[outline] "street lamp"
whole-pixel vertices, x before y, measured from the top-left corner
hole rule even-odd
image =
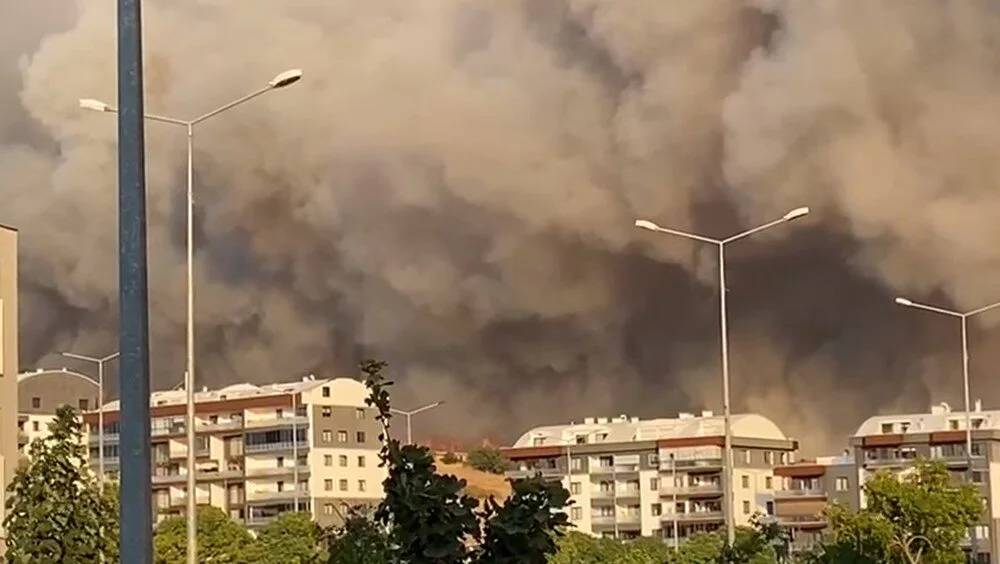
[[[104,376],[104,364],[119,357],[121,353],[117,352],[100,358],[81,355],[69,352],[61,352],[62,356],[78,360],[97,364],[98,368],[98,413],[99,421],[98,425],[99,429],[99,482],[103,489],[103,485],[105,477],[104,462],[104,405],[105,401],[103,384]]]
[[[972,482],[972,431],[970,407],[969,360],[967,329],[968,319],[984,312],[1000,307],[1000,302],[995,303],[966,312],[958,312],[935,306],[919,303],[903,297],[898,297],[894,300],[898,305],[927,311],[960,319],[961,330],[963,372],[963,384],[966,436],[967,479]],[[970,546],[973,562],[977,556],[977,544],[975,526],[970,533]]]
[[[252,92],[193,119],[186,120],[153,114],[145,114],[144,119],[184,127],[187,134],[187,384],[187,412],[186,423],[188,447],[187,461],[187,486],[188,490],[187,503],[187,563],[196,564],[197,560],[196,525],[196,492],[194,444],[195,440],[195,413],[194,384],[195,380],[194,353],[194,330],[193,309],[194,305],[193,268],[194,233],[193,228],[193,136],[194,126],[212,117],[268,92],[289,86],[299,81],[303,75],[302,69],[291,69],[274,76],[266,85]],[[117,108],[95,99],[79,99],[80,108],[95,111],[117,113]]]
[[[735,539],[735,532],[732,483],[733,475],[732,438],[730,407],[728,337],[725,268],[725,245],[731,243],[774,226],[806,216],[810,211],[808,207],[799,207],[788,212],[780,218],[757,227],[736,234],[724,239],[717,239],[662,227],[651,221],[641,219],[635,220],[635,226],[646,230],[673,235],[715,245],[718,249],[721,349],[723,392],[724,430],[724,492],[725,518],[728,544],[732,545]]]
[[[393,408],[390,411],[395,414],[402,415],[406,418],[407,430],[407,444],[413,444],[412,437],[411,419],[413,415],[432,409],[444,404],[444,401],[438,401],[410,411],[405,411]]]

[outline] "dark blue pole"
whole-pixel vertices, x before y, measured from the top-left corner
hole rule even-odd
[[[119,216],[120,370],[120,465],[121,469],[120,518],[120,562],[131,564],[150,564],[152,560],[152,533],[149,378],[148,308],[144,150],[144,123],[141,26],[141,0],[118,0],[118,86]]]

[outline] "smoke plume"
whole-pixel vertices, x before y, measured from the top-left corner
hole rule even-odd
[[[961,404],[958,322],[895,306],[897,293],[967,310],[999,299],[1000,182],[1000,70],[994,58],[1000,35],[1000,9],[989,0],[891,0],[862,2],[595,0],[476,2],[468,0],[296,1],[148,0],[144,7],[147,111],[191,118],[254,89],[287,67],[305,68],[305,80],[201,124],[195,131],[197,376],[203,386],[351,374],[358,358],[374,355],[391,361],[400,407],[444,398],[447,405],[422,417],[417,432],[512,439],[530,426],[602,414],[662,415],[720,406],[717,275],[713,248],[633,229],[636,216],[719,238],[775,218],[794,207],[810,205],[813,215],[732,245],[727,252],[734,409],[761,411],[802,441],[807,454],[840,449],[861,420],[875,413],[922,410],[933,400]],[[0,221],[21,228],[23,367],[60,365],[57,350],[101,354],[117,346],[116,124],[112,115],[80,111],[77,98],[115,99],[114,2],[12,2],[0,19]],[[182,377],[184,353],[184,131],[154,122],[146,125],[153,383],[170,388]],[[1000,390],[990,380],[1000,314],[986,315],[972,328],[973,394],[996,406]]]

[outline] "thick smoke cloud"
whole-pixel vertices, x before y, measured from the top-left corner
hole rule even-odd
[[[238,9],[217,0],[145,2],[147,110],[191,117],[249,91],[287,67],[306,68],[306,80],[202,124],[196,132],[198,376],[205,385],[349,373],[360,356],[377,356],[392,361],[401,405],[445,398],[449,404],[422,420],[423,432],[510,440],[530,425],[619,412],[653,416],[719,406],[716,264],[711,249],[634,230],[637,215],[720,237],[808,204],[815,210],[809,219],[736,244],[729,250],[734,408],[769,414],[811,452],[838,449],[860,421],[875,412],[925,409],[930,401],[959,400],[957,325],[892,305],[896,292],[971,308],[996,298],[1000,166],[990,152],[1000,142],[998,71],[992,52],[1000,35],[1000,12],[987,0],[944,3],[932,0],[810,3],[775,0],[473,2],[465,0],[356,2],[244,0]],[[115,125],[112,116],[79,111],[78,97],[114,100],[114,2],[78,1],[70,14],[62,3],[34,3],[31,13],[0,22],[30,21],[1,45],[0,167],[4,205],[0,220],[22,229],[24,366],[59,363],[52,351],[102,352],[116,345]],[[147,137],[154,377],[158,388],[176,384],[184,367],[183,133],[150,123]],[[989,383],[995,315],[973,331],[975,395],[995,404],[997,389]]]

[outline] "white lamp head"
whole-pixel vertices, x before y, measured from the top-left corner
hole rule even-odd
[[[660,229],[658,225],[650,221],[646,220],[639,219],[635,221],[635,226],[640,228],[649,230],[656,231]]]
[[[282,88],[293,84],[301,79],[303,75],[303,71],[300,69],[291,69],[278,74],[268,83],[271,88],[274,89]]]
[[[810,207],[800,207],[790,211],[783,216],[784,221],[791,221],[802,217],[808,215],[810,211]]]
[[[80,108],[96,111],[102,112],[106,112],[110,109],[108,105],[98,100],[97,99],[86,99],[80,99],[79,104]]]
[[[902,297],[899,297],[895,298],[895,303],[905,306],[912,306],[913,304],[914,303],[910,300]]]

